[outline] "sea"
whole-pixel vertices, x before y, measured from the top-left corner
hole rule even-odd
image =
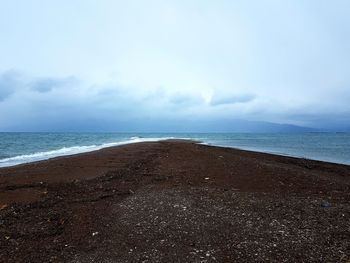
[[[93,151],[108,147],[140,142],[155,141],[170,139],[190,139],[198,141],[203,144],[236,148],[240,149],[271,153],[280,155],[289,156],[346,164],[350,164],[350,133],[7,133],[0,133],[0,167],[6,167],[48,159],[56,157]]]

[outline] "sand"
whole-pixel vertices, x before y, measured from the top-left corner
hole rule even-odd
[[[350,256],[350,166],[219,147],[201,145],[188,141],[163,141],[132,144],[104,149],[93,152],[0,169],[0,262],[349,262]]]

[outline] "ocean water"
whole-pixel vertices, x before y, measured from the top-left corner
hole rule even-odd
[[[350,164],[350,133],[0,133],[0,167],[12,166],[19,164],[43,160],[55,157],[74,154],[96,150],[106,147],[145,141],[155,141],[174,138],[189,139],[198,140],[205,144],[237,148],[278,154],[346,164]]]

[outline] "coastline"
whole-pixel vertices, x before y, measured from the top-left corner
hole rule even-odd
[[[119,261],[140,260],[146,255],[150,262],[176,262],[179,257],[187,261],[195,261],[203,258],[209,262],[220,262],[230,260],[245,260],[280,261],[285,259],[291,262],[327,260],[336,261],[349,259],[349,242],[347,224],[350,213],[350,166],[226,147],[210,146],[182,140],[166,140],[168,141],[143,142],[106,148],[100,150],[9,167],[0,168],[0,217],[2,224],[0,229],[2,236],[0,262],[48,261],[59,262]],[[258,256],[250,251],[259,251]]]
[[[299,158],[350,165],[350,133],[340,134],[335,135],[330,133],[304,133],[296,134],[282,133],[278,134],[274,133],[262,133],[258,134],[242,133],[221,133],[217,134],[193,133],[159,133],[149,134],[144,133],[134,134],[130,133],[126,134],[120,133],[94,133],[90,134],[82,133],[71,134],[63,133],[35,133],[31,134],[23,133],[10,133],[0,139],[0,147],[2,150],[0,154],[0,167],[8,167],[26,163],[30,163],[42,160],[46,160],[57,157],[89,152],[105,148],[139,142],[143,142],[158,141],[170,139],[181,139],[201,141],[202,144],[223,147],[227,147],[244,150],[267,153]]]
[[[53,159],[59,157],[70,156],[80,154],[93,152],[107,148],[114,147],[136,143],[143,142],[150,142],[166,140],[173,139],[168,137],[162,138],[141,138],[137,137],[131,137],[127,140],[98,144],[100,145],[78,145],[69,147],[65,147],[57,149],[45,151],[37,152],[9,157],[0,160],[0,169],[10,167],[16,166],[24,164],[28,164]],[[26,161],[23,160],[26,159]]]

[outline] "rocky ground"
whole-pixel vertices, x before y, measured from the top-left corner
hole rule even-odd
[[[341,165],[196,144],[188,141],[164,141],[151,143],[141,143],[105,149],[99,151],[9,168],[0,169],[0,262],[349,262],[350,255],[350,166]]]

